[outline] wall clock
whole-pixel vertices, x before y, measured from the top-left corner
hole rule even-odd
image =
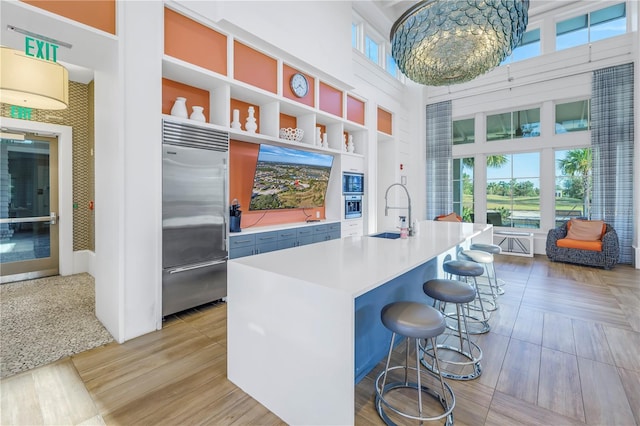
[[[290,87],[295,96],[300,97],[304,97],[308,93],[309,87],[308,81],[304,75],[300,73],[295,73],[290,80]]]

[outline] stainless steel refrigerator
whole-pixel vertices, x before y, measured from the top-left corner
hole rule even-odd
[[[227,197],[228,173],[227,169],[229,141],[228,133],[193,125],[173,122],[164,118],[163,122],[162,211],[162,250],[163,260],[162,287],[162,312],[164,316],[226,297],[227,261],[228,201]]]

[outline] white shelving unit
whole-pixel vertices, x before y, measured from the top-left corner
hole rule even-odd
[[[347,165],[353,165],[364,172],[365,157],[367,153],[368,128],[348,120],[270,92],[164,54],[162,62],[163,77],[187,85],[208,91],[210,100],[207,110],[209,117],[209,124],[171,116],[164,116],[171,120],[210,127],[229,133],[231,139],[250,143],[275,145],[331,154],[334,156],[334,171],[327,190],[325,213],[328,220],[344,220],[344,200],[341,189],[342,172]],[[259,107],[259,134],[230,128],[231,106],[232,99]],[[279,138],[280,114],[296,117],[297,127],[305,131],[301,142],[295,142]],[[317,126],[325,126],[329,147],[325,148],[315,144],[316,130]],[[345,132],[352,136],[355,149],[353,153],[347,152],[344,144]],[[343,97],[342,111],[346,111],[346,93]],[[316,78],[316,86],[320,81]]]

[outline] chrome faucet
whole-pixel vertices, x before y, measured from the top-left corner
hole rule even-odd
[[[412,225],[411,202],[411,198],[407,189],[405,185],[399,183],[395,183],[390,185],[387,189],[385,193],[385,216],[388,216],[388,209],[407,209],[409,222],[408,225],[408,235],[413,237],[414,231]],[[403,188],[406,193],[408,202],[408,207],[394,207],[388,206],[388,199],[387,199],[389,191],[393,186],[399,186]]]

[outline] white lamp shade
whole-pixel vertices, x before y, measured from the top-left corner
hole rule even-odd
[[[0,47],[0,101],[8,104],[37,109],[59,110],[68,108],[68,70],[58,63],[43,60],[28,56],[21,52],[4,47]]]

